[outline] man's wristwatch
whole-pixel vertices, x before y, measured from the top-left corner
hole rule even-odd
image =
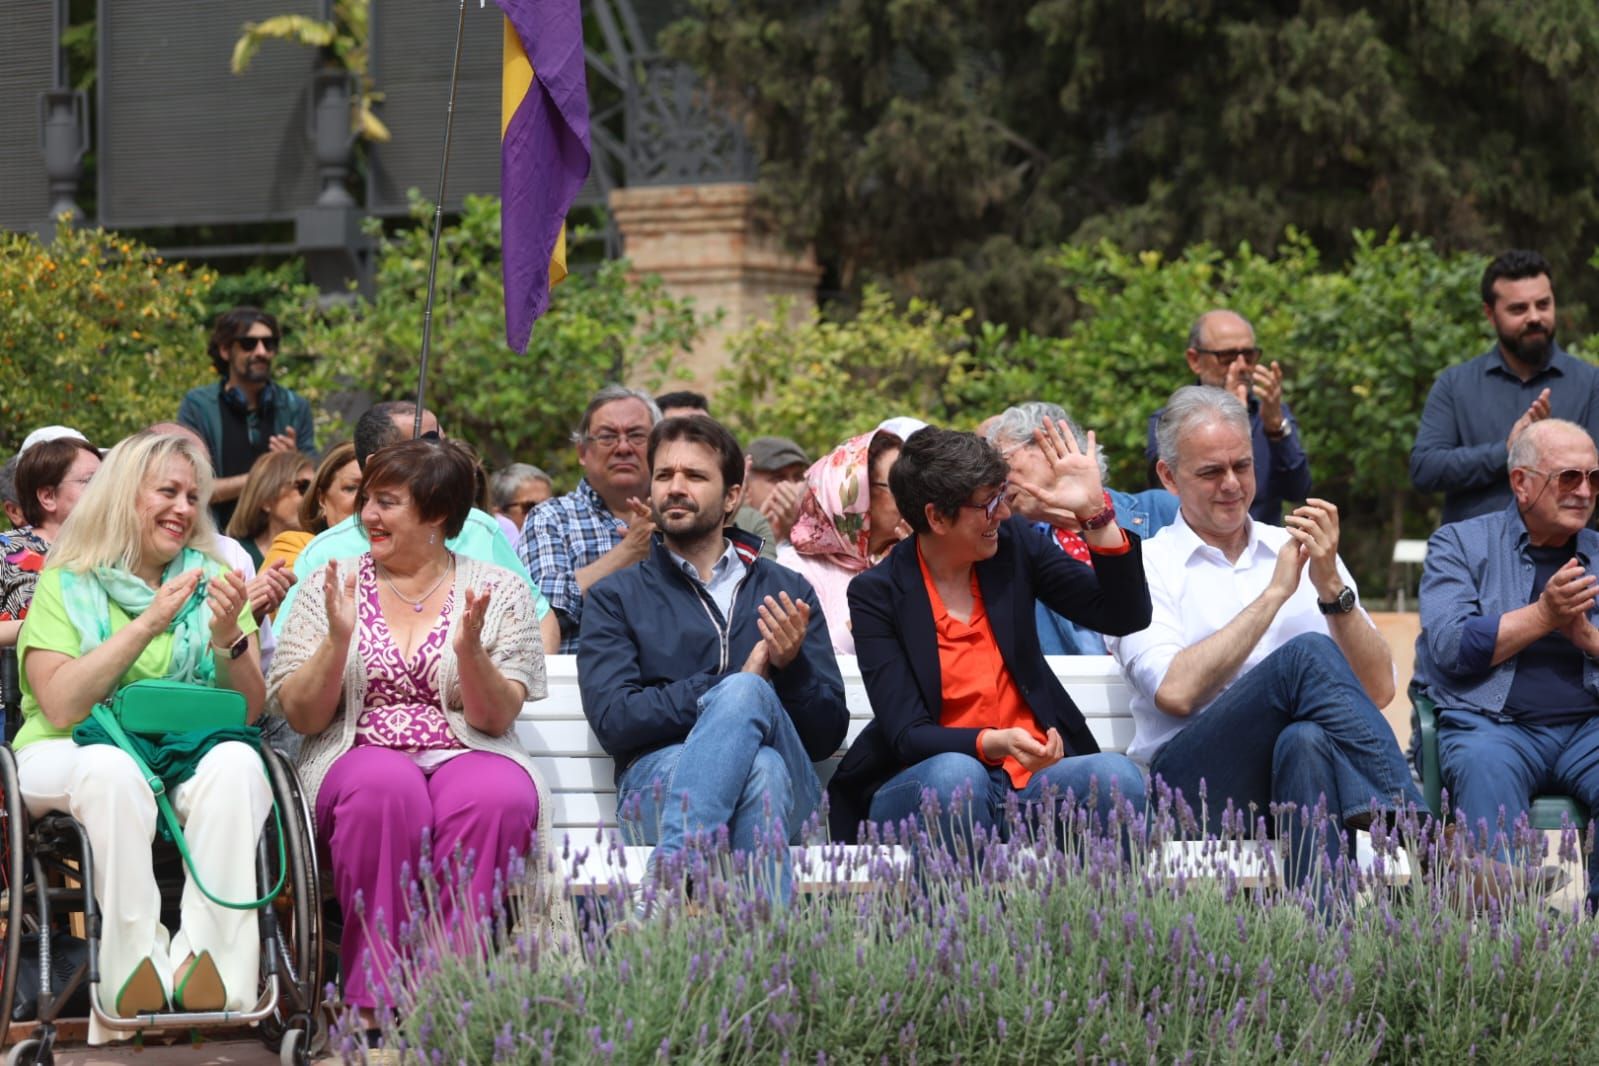
[[[226,653],[228,660],[235,660],[244,654],[248,646],[248,638],[246,634],[241,633],[237,640],[230,645],[220,645],[213,641],[211,645],[212,649],[219,653]]]
[[[1263,427],[1266,437],[1273,442],[1280,442],[1287,439],[1292,434],[1292,422],[1285,418],[1282,423],[1281,427],[1274,433],[1270,430]]]
[[[1317,601],[1317,605],[1322,614],[1326,615],[1345,614],[1352,612],[1356,605],[1356,595],[1354,589],[1345,585],[1333,601]]]

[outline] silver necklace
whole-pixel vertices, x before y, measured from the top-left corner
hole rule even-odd
[[[445,580],[454,571],[455,559],[453,552],[449,554],[450,566],[442,572],[439,578],[431,588],[419,598],[413,599],[400,591],[381,564],[375,564],[378,574],[396,596],[411,606],[414,612],[421,613],[425,602],[441,587]]]

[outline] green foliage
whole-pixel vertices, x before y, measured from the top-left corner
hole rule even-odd
[[[524,928],[496,953],[460,954],[439,922],[410,953],[397,1025],[420,1061],[587,1063],[1036,1063],[1195,1062],[1327,1064],[1504,1062],[1585,1062],[1599,1010],[1593,987],[1599,940],[1576,907],[1501,886],[1491,915],[1472,917],[1470,860],[1460,846],[1427,841],[1434,829],[1401,823],[1407,851],[1432,855],[1431,867],[1397,886],[1335,873],[1333,903],[1321,913],[1308,893],[1265,887],[1240,892],[1225,856],[1259,856],[1255,842],[1207,841],[1198,877],[1171,874],[1155,858],[1173,828],[1170,817],[1149,812],[1150,843],[1124,851],[1073,826],[1058,840],[1032,839],[1020,825],[1010,849],[979,840],[970,861],[937,853],[913,829],[903,842],[922,867],[903,881],[880,866],[873,881],[772,906],[751,883],[761,858],[692,855],[693,903],[667,867],[651,920],[604,939],[592,933],[581,966]],[[1575,829],[1562,840],[1562,861],[1577,860]],[[1395,838],[1373,844],[1391,864]],[[612,885],[624,908],[635,888]]]
[[[1072,308],[1064,294],[1041,283],[1039,256],[1064,242],[1091,244],[1101,238],[1175,255],[1192,244],[1271,246],[1293,224],[1338,261],[1355,252],[1351,233],[1364,228],[1426,236],[1444,250],[1496,251],[1509,244],[1534,240],[1550,258],[1567,315],[1599,297],[1599,281],[1579,269],[1599,237],[1599,202],[1591,178],[1599,158],[1599,11],[1593,3],[1506,5],[1496,0],[1199,4],[1048,0],[999,5],[968,0],[825,0],[796,8],[786,0],[694,0],[693,13],[666,37],[667,48],[696,65],[726,104],[747,120],[760,155],[762,197],[789,238],[814,246],[835,284],[852,294],[874,278],[947,307],[972,307],[976,318],[1048,334],[1060,331]]]
[[[443,230],[426,399],[450,434],[475,446],[491,467],[513,460],[537,463],[558,477],[571,473],[576,461],[568,440],[589,395],[608,380],[664,380],[674,357],[686,350],[702,325],[689,306],[666,295],[657,279],[629,280],[625,261],[605,262],[590,275],[574,274],[553,290],[551,308],[536,326],[526,355],[517,355],[505,346],[498,199],[469,196],[460,219]],[[430,239],[430,228],[421,224],[379,238],[375,299],[359,297],[325,306],[312,291],[302,291],[298,308],[279,308],[308,361],[294,379],[325,416],[340,393],[364,392],[377,399],[405,399],[416,394]],[[319,427],[320,439],[350,432],[349,425]],[[419,222],[431,217],[431,206],[416,200],[412,213]]]
[[[730,339],[731,364],[717,397],[718,416],[743,437],[774,433],[790,436],[816,455],[894,415],[912,415],[947,425],[960,421],[952,404],[967,379],[967,312],[951,315],[924,301],[912,300],[904,311],[897,310],[887,292],[869,287],[859,312],[847,322],[829,321],[813,310],[804,322],[794,324],[789,307],[781,307],[770,322],[759,322]]]
[[[76,229],[62,222],[51,245],[45,246],[33,235],[0,232],[0,452],[13,453],[31,429],[53,423],[72,425],[97,444],[107,445],[153,421],[172,418],[183,390],[214,379],[198,326],[215,275],[208,270],[192,270],[184,263],[168,264],[151,249],[131,239],[97,229]]]

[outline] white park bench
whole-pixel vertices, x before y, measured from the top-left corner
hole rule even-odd
[[[552,838],[562,869],[570,874],[574,892],[603,892],[617,879],[638,883],[649,847],[613,847],[617,813],[614,767],[584,717],[574,655],[546,657],[547,699],[524,704],[516,729],[552,795],[540,798],[551,804]],[[1124,752],[1134,737],[1130,690],[1110,656],[1048,656],[1048,662],[1084,716],[1101,750]],[[867,878],[873,857],[864,849],[827,845],[795,849],[796,882],[802,891]],[[872,719],[871,706],[854,656],[838,656],[850,716],[846,748]],[[1170,843],[1162,853],[1163,866],[1193,877],[1215,873],[1217,844]],[[1265,875],[1260,850],[1248,844],[1233,847],[1228,864],[1243,885],[1259,883]],[[903,867],[903,851],[889,848],[886,857],[896,869]],[[1363,864],[1369,864],[1369,843],[1361,833]],[[1393,871],[1395,877],[1408,876],[1408,870]],[[830,774],[832,763],[819,768]]]

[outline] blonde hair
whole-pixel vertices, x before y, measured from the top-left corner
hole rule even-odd
[[[179,456],[191,464],[198,487],[198,499],[188,544],[221,563],[217,553],[216,530],[208,508],[214,482],[210,464],[198,445],[188,437],[143,430],[123,440],[104,455],[100,469],[87,486],[47,557],[46,568],[62,567],[81,574],[97,566],[113,566],[132,572],[138,568],[143,540],[138,511],[138,496],[150,482],[161,476],[169,459]]]
[[[265,452],[253,462],[244,486],[226,530],[227,535],[240,540],[256,537],[268,527],[269,520],[265,509],[272,506],[294,481],[300,470],[312,468],[311,460],[298,451]]]

